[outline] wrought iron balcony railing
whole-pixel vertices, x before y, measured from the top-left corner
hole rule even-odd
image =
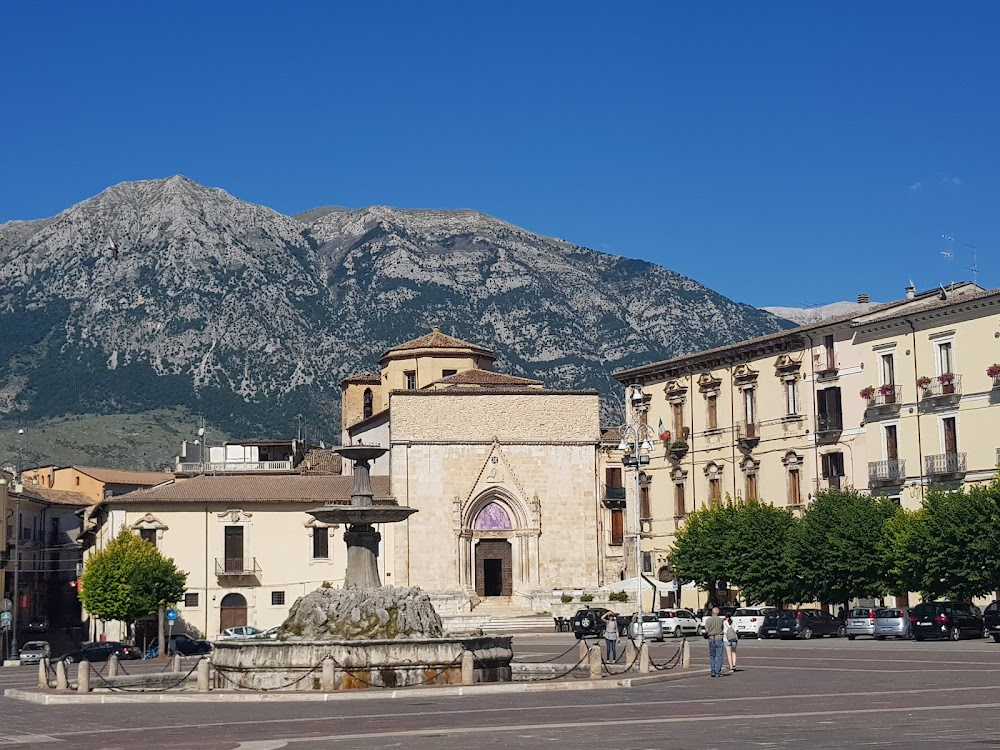
[[[929,476],[942,476],[957,475],[966,473],[966,453],[960,453],[956,452],[925,456],[925,473]]]
[[[962,391],[962,375],[950,373],[948,374],[939,376],[932,378],[930,383],[922,387],[922,398],[937,398],[950,396],[961,395]]]
[[[260,576],[261,570],[256,561],[256,558],[215,558],[216,576]]]
[[[901,482],[905,477],[905,459],[888,459],[888,460],[869,462],[869,482],[872,484]]]
[[[867,404],[869,408],[887,407],[901,404],[902,398],[902,387],[898,385],[890,385],[888,386],[882,386],[873,393],[867,400]]]
[[[736,437],[738,442],[748,444],[756,445],[760,439],[760,424],[755,422],[741,421],[736,423]]]

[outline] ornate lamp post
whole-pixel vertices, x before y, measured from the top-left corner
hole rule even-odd
[[[653,447],[651,440],[656,434],[646,423],[645,415],[648,410],[645,394],[641,385],[633,384],[626,389],[626,415],[631,418],[619,428],[621,439],[618,449],[624,453],[622,461],[624,467],[634,469],[634,479],[635,531],[634,537],[637,592],[637,632],[639,640],[643,640],[642,623],[643,608],[641,587],[642,577],[641,525],[640,480],[641,467],[649,464],[650,459],[649,454]]]

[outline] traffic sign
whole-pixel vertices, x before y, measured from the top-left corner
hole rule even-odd
[[[178,619],[178,611],[172,608],[166,609],[166,617],[168,621],[172,622]]]
[[[0,612],[0,624],[9,625],[12,619],[12,615],[9,611]]]
[[[13,604],[11,600],[5,597],[0,604],[0,611],[5,612],[9,612],[12,608]]]

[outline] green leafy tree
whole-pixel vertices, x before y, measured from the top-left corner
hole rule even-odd
[[[737,502],[732,518],[733,528],[728,544],[729,579],[739,587],[741,594],[748,603],[771,603],[780,607],[801,600],[800,585],[786,553],[786,547],[797,521],[790,510],[755,500]]]
[[[930,547],[925,510],[910,510],[899,508],[895,514],[886,520],[880,545],[884,560],[884,569],[886,573],[885,588],[891,593],[900,594],[912,591],[920,591],[924,590],[925,570],[925,560],[924,551]]]
[[[93,555],[86,563],[81,580],[81,603],[87,612],[104,620],[117,620],[125,623],[130,635],[135,621],[141,617],[159,614],[164,606],[174,604],[182,598],[185,590],[186,574],[178,570],[172,559],[165,557],[151,544],[124,528],[103,550]]]
[[[717,581],[729,581],[736,570],[730,552],[736,528],[737,503],[727,502],[704,507],[689,514],[682,528],[677,532],[670,558],[675,575],[680,581],[692,581],[705,590],[714,591]]]
[[[824,602],[847,602],[853,598],[876,596],[884,593],[887,579],[886,560],[883,553],[884,523],[897,514],[898,507],[891,500],[864,495],[852,490],[826,490],[818,493],[789,538],[788,550],[789,562],[802,582],[802,597]]]

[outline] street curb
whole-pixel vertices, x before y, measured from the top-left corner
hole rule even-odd
[[[693,670],[602,680],[577,680],[569,682],[482,683],[478,685],[458,686],[420,687],[367,691],[343,691],[324,693],[311,691],[259,692],[214,691],[208,693],[186,692],[137,693],[125,694],[116,692],[79,694],[68,691],[49,691],[12,688],[4,690],[5,697],[43,705],[81,705],[137,703],[250,703],[273,702],[315,702],[396,699],[451,696],[456,697],[499,694],[513,694],[630,688],[708,675],[708,669]]]

